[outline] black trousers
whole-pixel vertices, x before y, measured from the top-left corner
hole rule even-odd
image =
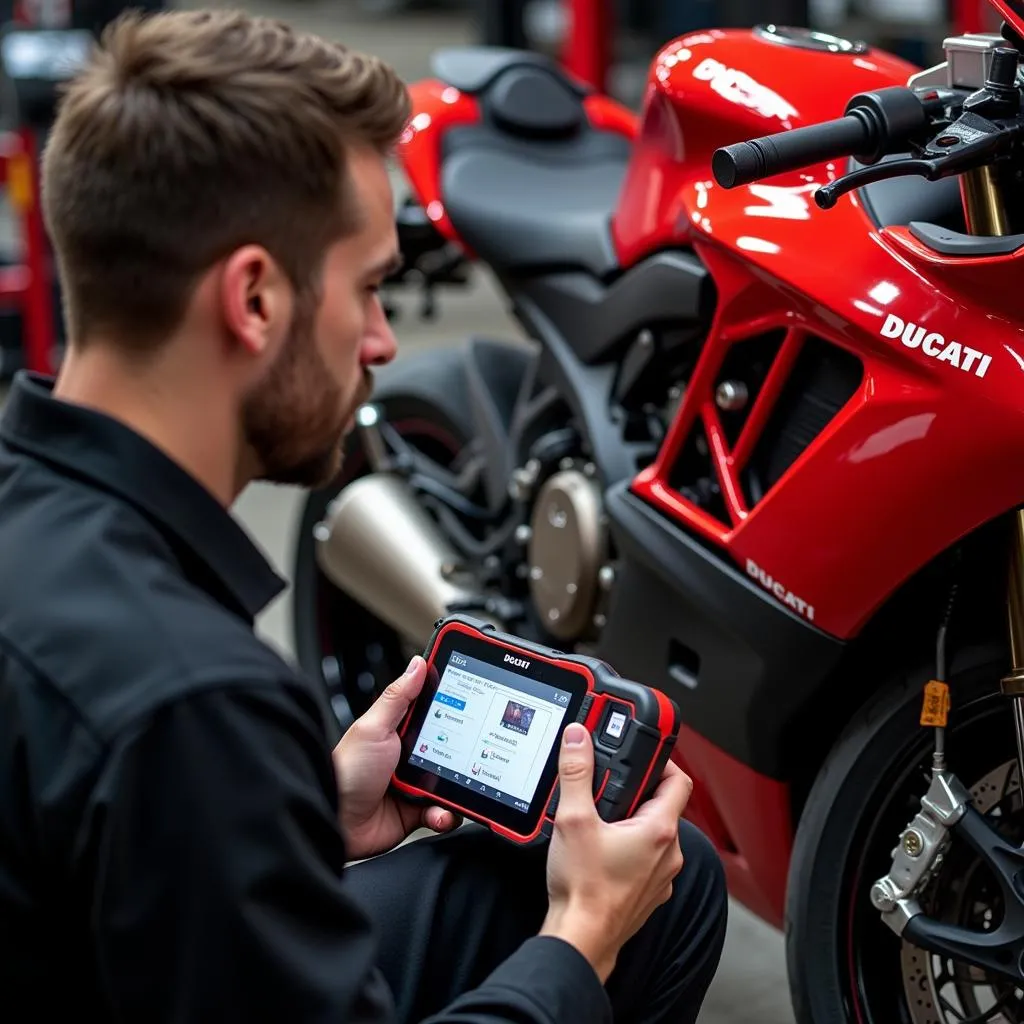
[[[478,985],[525,940],[538,932],[548,908],[545,877],[546,846],[519,849],[472,823],[449,835],[426,837],[373,860],[353,865],[345,874],[354,897],[366,907],[381,936],[380,965],[394,995],[400,1021],[411,1024],[437,1012],[462,993]],[[659,908],[622,951],[607,986],[617,1024],[693,1024],[719,962],[725,937],[727,904],[723,867],[710,842],[692,824],[681,822],[681,840],[686,864],[675,882],[673,898]]]

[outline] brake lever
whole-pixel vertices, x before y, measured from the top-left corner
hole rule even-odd
[[[820,209],[832,209],[843,195],[869,184],[895,177],[910,175],[920,175],[934,181],[936,161],[922,159],[908,158],[901,160],[862,168],[848,173],[815,191],[814,200]]]
[[[1008,150],[1022,130],[1022,124],[1015,122],[999,126],[999,130],[975,140],[958,145],[956,149],[940,157],[930,158],[909,158],[859,169],[851,172],[820,188],[814,194],[815,203],[822,209],[829,209],[835,206],[840,197],[865,185],[890,178],[907,175],[919,175],[931,181],[954,175],[981,165],[992,157],[1001,155]],[[950,132],[939,138],[959,138]]]

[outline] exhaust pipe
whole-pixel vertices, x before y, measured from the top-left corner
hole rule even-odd
[[[348,484],[331,503],[323,521],[315,528],[316,556],[320,568],[332,582],[408,640],[422,645],[429,639],[437,619],[447,615],[452,605],[476,603],[477,595],[449,581],[448,577],[459,563],[459,557],[424,510],[418,504],[408,482],[393,474],[373,473]]]

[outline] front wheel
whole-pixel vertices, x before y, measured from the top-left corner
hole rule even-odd
[[[918,724],[926,671],[894,683],[852,722],[817,778],[801,817],[790,866],[786,929],[788,971],[797,1021],[806,1024],[1024,1024],[1024,993],[1005,978],[913,947],[888,929],[869,900],[871,884],[889,871],[894,846],[917,809],[929,783],[933,733]],[[997,686],[1007,664],[995,650],[975,651],[951,677],[952,709],[947,737],[948,764],[970,792],[974,804],[1004,835],[1024,839],[1024,818],[1012,715]],[[954,834],[953,844],[920,903],[930,917],[980,931],[996,926],[1001,918],[1000,890],[985,864]]]

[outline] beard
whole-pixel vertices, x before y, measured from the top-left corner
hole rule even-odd
[[[340,472],[345,429],[355,410],[369,398],[372,391],[372,376],[366,370],[354,396],[348,402],[343,388],[331,374],[316,345],[315,330],[317,299],[313,294],[298,296],[288,338],[267,376],[247,397],[243,405],[242,437],[256,458],[259,469],[256,479],[272,483],[316,488],[327,484]]]

